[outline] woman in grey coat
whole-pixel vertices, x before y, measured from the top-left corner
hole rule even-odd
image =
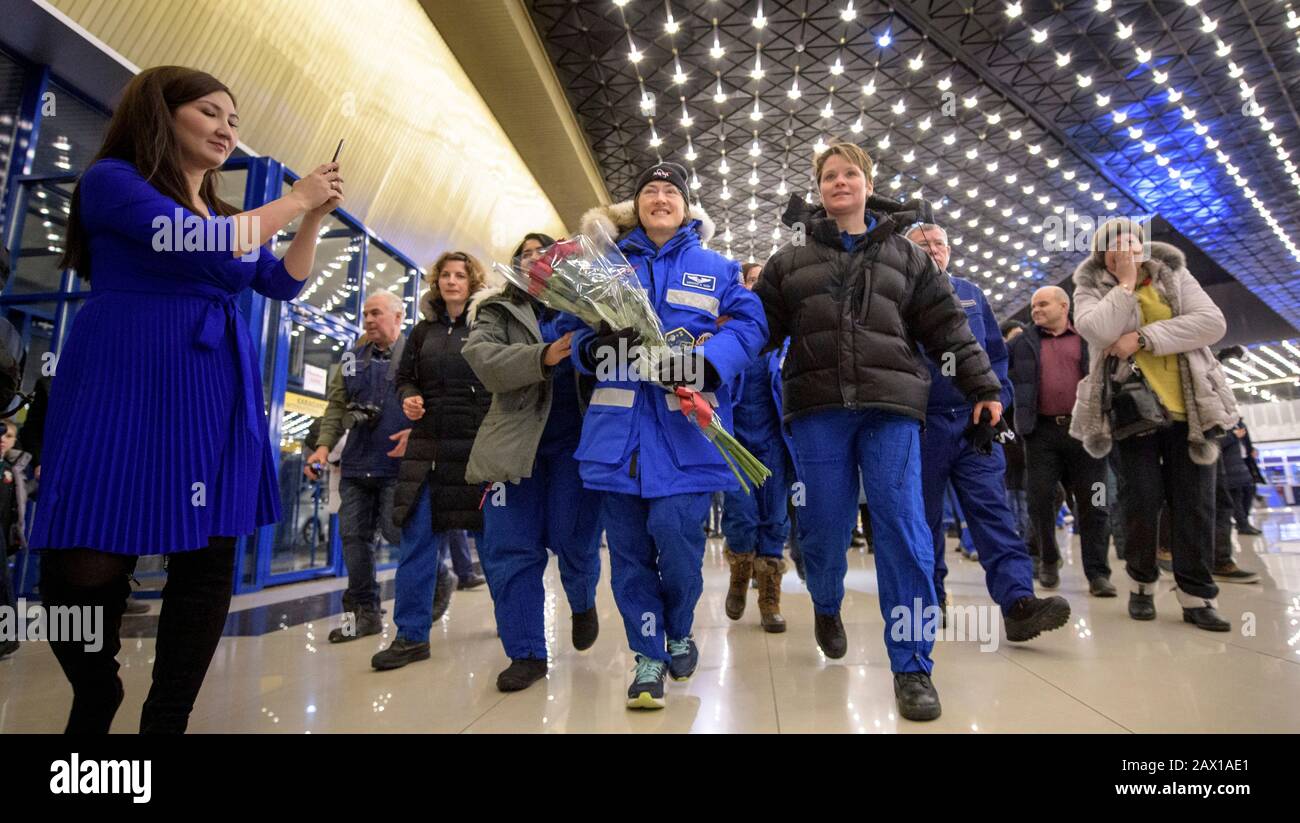
[[[572,643],[579,652],[592,647],[599,631],[594,596],[599,575],[599,495],[583,487],[574,455],[579,441],[586,398],[570,356],[570,337],[582,324],[577,318],[550,310],[511,285],[478,293],[468,309],[471,329],[462,353],[492,398],[490,410],[479,429],[470,454],[466,477],[469,482],[488,484],[483,497],[484,538],[478,550],[493,599],[499,636],[511,663],[497,678],[499,691],[520,691],[546,675],[548,652],[545,641],[543,580],[550,548],[558,557],[561,582],[573,614]],[[527,234],[511,260],[516,269],[531,264],[553,240],[543,234]]]
[[[1239,419],[1236,404],[1222,370],[1208,347],[1222,338],[1226,328],[1224,316],[1187,269],[1184,255],[1172,245],[1146,241],[1142,224],[1119,217],[1103,223],[1092,239],[1092,253],[1075,271],[1075,326],[1092,351],[1089,374],[1080,383],[1070,431],[1095,458],[1110,453],[1113,437],[1101,402],[1108,356],[1118,357],[1117,379],[1124,380],[1135,364],[1172,419],[1171,424],[1148,434],[1131,436],[1117,442],[1127,572],[1131,579],[1129,614],[1135,620],[1155,620],[1154,592],[1159,573],[1156,563],[1158,524],[1153,516],[1165,503],[1174,514],[1171,533],[1174,578],[1184,621],[1210,631],[1228,631],[1231,625],[1215,612],[1218,589],[1211,574],[1219,436]]]

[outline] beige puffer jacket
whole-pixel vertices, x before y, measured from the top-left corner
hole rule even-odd
[[[1111,427],[1101,408],[1105,356],[1103,351],[1124,334],[1142,329],[1154,355],[1177,354],[1188,416],[1190,457],[1195,464],[1210,465],[1218,461],[1219,449],[1214,430],[1231,428],[1239,419],[1236,400],[1218,361],[1208,347],[1222,339],[1226,329],[1225,317],[1186,268],[1185,255],[1171,244],[1151,242],[1151,259],[1143,263],[1138,277],[1151,276],[1153,286],[1168,303],[1174,317],[1143,326],[1138,298],[1118,287],[1115,277],[1090,255],[1074,272],[1075,328],[1088,342],[1091,354],[1090,372],[1079,384],[1070,431],[1093,457],[1104,457],[1112,447]],[[1127,377],[1128,365],[1121,365],[1118,378]]]

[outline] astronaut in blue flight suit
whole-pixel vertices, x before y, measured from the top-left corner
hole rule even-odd
[[[680,400],[657,383],[623,372],[608,374],[611,359],[623,358],[638,341],[630,330],[601,330],[581,329],[572,338],[572,357],[579,371],[598,376],[575,455],[585,487],[602,492],[601,517],[609,544],[612,589],[637,663],[627,702],[633,708],[663,708],[666,675],[686,681],[698,664],[698,650],[691,635],[694,611],[703,589],[702,565],[706,539],[704,528],[712,493],[739,488],[720,453],[683,413]],[[766,323],[760,301],[739,283],[739,264],[700,246],[712,236],[713,224],[699,207],[687,207],[687,171],[676,163],[659,163],[639,176],[633,200],[589,211],[582,219],[582,233],[591,236],[602,227],[632,264],[653,305],[674,355],[663,360],[704,396],[729,431],[733,422],[729,384],[757,355],[767,339]]]
[[[730,581],[724,609],[731,620],[740,620],[744,614],[751,578],[757,587],[762,629],[772,633],[785,632],[786,623],[780,611],[781,582],[787,567],[782,553],[791,528],[787,504],[793,475],[787,434],[782,423],[781,367],[789,339],[783,346],[753,360],[738,377],[732,389],[734,433],[738,441],[772,471],[772,476],[750,495],[738,489],[725,494],[722,524],[727,546],[724,554],[730,567]],[[761,272],[760,263],[744,266],[743,284],[750,290]]]
[[[1071,610],[1063,597],[1038,598],[1034,595],[1032,564],[1005,497],[1006,464],[1000,443],[993,442],[991,455],[980,454],[964,435],[972,417],[972,407],[940,365],[927,356],[931,385],[921,445],[923,500],[935,546],[934,582],[939,605],[946,604],[945,579],[947,574],[943,522],[945,492],[951,482],[985,576],[987,589],[1002,610],[1008,641],[1025,641],[1066,624]],[[982,291],[971,282],[949,275],[950,283],[967,316],[971,330],[987,354],[992,367],[1001,382],[1003,407],[1011,405],[1011,387],[1007,375],[1008,353],[996,319]],[[918,223],[908,229],[907,237],[928,253],[940,271],[946,273],[950,255],[946,232],[936,224]]]

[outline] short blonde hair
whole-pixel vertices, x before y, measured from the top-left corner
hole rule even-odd
[[[835,141],[827,149],[816,156],[814,160],[814,169],[816,182],[820,183],[822,171],[825,164],[831,156],[839,156],[861,169],[869,181],[873,178],[874,164],[867,152],[857,144],[841,141]]]

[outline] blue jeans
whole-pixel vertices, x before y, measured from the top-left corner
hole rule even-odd
[[[464,530],[452,530],[447,533],[447,547],[444,551],[444,556],[449,555],[453,571],[460,578],[468,577],[474,573],[473,562],[468,542],[468,533]],[[475,535],[476,545],[482,545],[481,533]]]
[[[380,602],[380,589],[375,574],[375,556],[377,545],[377,532],[390,544],[400,544],[401,532],[392,521],[392,512],[396,478],[344,477],[340,481],[340,504],[339,518],[344,560],[348,574],[348,587],[343,596],[344,611],[378,611]]]
[[[913,623],[927,620],[930,608],[938,606],[933,581],[934,557],[932,539],[926,520],[921,486],[920,421],[879,410],[840,410],[809,413],[791,422],[800,475],[806,489],[806,504],[798,519],[809,591],[817,614],[835,614],[840,610],[848,565],[845,549],[850,540],[857,513],[859,476],[871,480],[862,484],[872,520],[877,581],[891,667],[893,672],[932,671],[932,641],[910,630]]]
[[[601,517],[610,551],[611,587],[623,620],[630,648],[638,655],[667,662],[671,659],[666,650],[667,639],[680,640],[691,634],[695,609],[703,590],[702,565],[706,542],[705,525],[711,508],[711,492],[689,493],[653,498],[608,492],[602,495]]]
[[[782,557],[790,526],[787,508],[789,493],[785,469],[785,446],[778,433],[775,443],[755,444],[750,451],[772,471],[772,476],[762,485],[747,493],[742,490],[726,492],[722,521],[722,530],[731,551],[738,554],[758,554],[767,557]]]
[[[433,599],[436,582],[445,571],[442,556],[446,548],[448,532],[433,532],[430,497],[426,484],[422,484],[416,498],[414,509],[409,515],[401,534],[400,557],[395,579],[394,619],[399,637],[409,642],[427,642],[432,625]]]
[[[561,583],[572,613],[579,614],[594,608],[600,569],[599,492],[582,488],[578,463],[571,454],[537,455],[532,477],[489,491],[484,507],[484,538],[479,544],[479,553],[493,601],[497,627],[506,655],[512,659],[548,659],[545,634],[545,589],[543,578],[549,560],[548,548],[557,555]]]

